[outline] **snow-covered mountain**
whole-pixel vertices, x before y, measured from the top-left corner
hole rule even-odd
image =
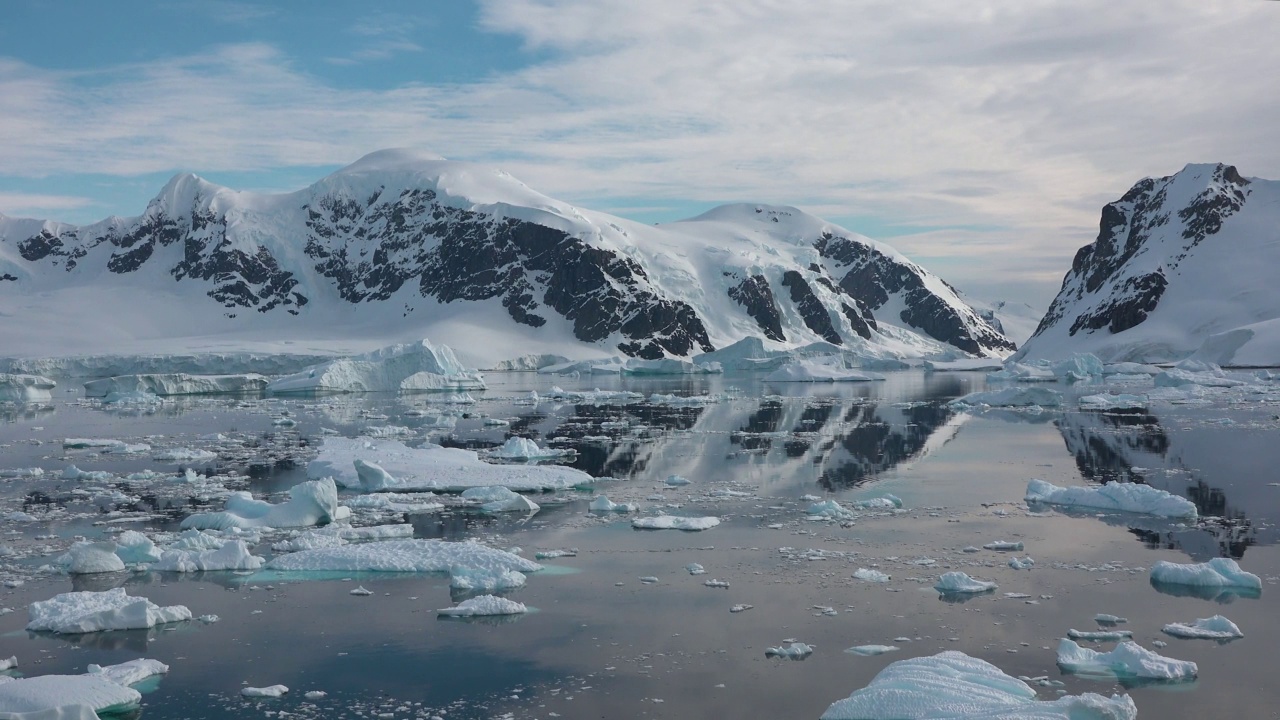
[[[1193,163],[1171,177],[1141,180],[1119,200],[1104,207],[1097,241],[1079,250],[1058,294],[1034,334],[1019,353],[1020,359],[1063,357],[1074,352],[1091,352],[1108,361],[1163,361],[1180,359],[1198,351],[1204,359],[1223,364],[1272,366],[1280,362],[1280,283],[1275,282],[1276,267],[1280,267],[1280,182],[1242,177],[1233,166]]]
[[[651,226],[580,208],[543,196],[500,170],[400,150],[376,152],[298,192],[273,195],[234,191],[186,174],[174,177],[138,218],[112,217],[88,227],[0,216],[0,330],[6,354],[24,355],[211,350],[356,351],[399,340],[425,337],[454,346],[466,362],[483,364],[535,351],[582,357],[622,353],[637,357],[693,356],[754,335],[767,339],[770,347],[795,347],[822,341],[872,356],[916,356],[951,352],[1004,356],[1015,347],[942,280],[883,245],[790,207],[729,204],[687,221]]]

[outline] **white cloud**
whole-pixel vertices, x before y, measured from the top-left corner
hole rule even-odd
[[[1092,240],[1100,207],[1144,175],[1173,173],[1187,162],[1234,161],[1246,175],[1280,177],[1280,140],[1273,131],[1280,104],[1271,69],[1280,66],[1280,5],[1219,0],[897,1],[798,3],[764,0],[692,3],[680,0],[484,0],[480,22],[551,59],[470,85],[412,84],[386,90],[341,89],[298,69],[274,48],[255,44],[230,45],[180,59],[80,73],[55,72],[0,61],[0,167],[9,175],[87,172],[131,174],[179,169],[232,170],[343,163],[379,147],[415,145],[449,156],[498,163],[543,192],[561,197],[626,198],[657,206],[672,200],[751,200],[797,204],[834,217],[870,216],[927,227],[991,227],[990,232],[952,232],[894,241],[954,268],[949,278],[1007,276],[1010,283],[1041,283],[1052,292],[1076,247]],[[412,49],[413,40],[375,22],[352,30],[371,39],[363,60]]]
[[[90,206],[94,204],[93,200],[85,197],[0,191],[0,206],[7,215],[20,217],[27,216],[39,216],[45,213],[76,209]]]

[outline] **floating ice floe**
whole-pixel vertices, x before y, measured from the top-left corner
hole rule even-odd
[[[983,545],[984,549],[996,551],[1022,551],[1024,547],[1023,543],[1019,541],[994,541]]]
[[[642,394],[629,391],[608,391],[597,388],[591,391],[576,391],[566,390],[554,385],[545,396],[551,399],[591,405],[637,401],[645,398]]]
[[[924,367],[927,372],[958,372],[981,371],[998,371],[1003,369],[1003,361],[998,358],[966,358],[957,360],[928,360],[924,361]]]
[[[490,616],[513,615],[527,612],[527,608],[524,604],[504,598],[492,595],[481,595],[464,601],[453,607],[440,609],[436,612],[441,615],[457,617]]]
[[[1059,380],[1050,367],[1013,362],[1007,364],[999,371],[988,373],[986,377],[988,382],[1020,382],[1024,383],[1037,382],[1053,382]]]
[[[1079,397],[1079,405],[1081,410],[1101,411],[1112,411],[1145,410],[1149,404],[1148,397],[1144,395],[1124,394],[1097,394]]]
[[[903,508],[903,501],[895,495],[886,493],[882,496],[851,501],[851,504],[858,509],[867,510],[889,510]]]
[[[813,647],[805,643],[793,642],[786,646],[771,647],[767,648],[765,653],[767,657],[781,657],[794,660],[801,660],[811,655],[813,651]]]
[[[398,572],[447,572],[452,576],[454,587],[462,587],[459,580],[472,586],[489,578],[499,581],[515,581],[518,574],[519,584],[523,583],[523,574],[543,569],[539,564],[508,552],[469,542],[453,542],[438,540],[404,539],[302,551],[273,558],[266,566],[269,570],[290,571]]]
[[[111,392],[102,399],[102,403],[106,405],[113,405],[119,407],[133,407],[141,409],[150,408],[164,403],[164,399],[152,393],[142,392]]]
[[[682,517],[661,515],[651,517],[637,518],[632,521],[632,526],[637,529],[657,530],[672,529],[687,531],[700,531],[712,528],[720,524],[720,518],[711,516],[705,517]]]
[[[867,382],[884,381],[885,377],[881,374],[846,368],[840,365],[822,363],[818,361],[796,360],[775,370],[763,379],[767,382]]]
[[[674,474],[668,476],[664,483],[668,486],[675,487],[684,486],[690,484],[691,481],[684,477],[679,475]]]
[[[1001,407],[1056,407],[1062,405],[1063,393],[1048,388],[1032,386],[1016,386],[996,390],[976,392],[951,401],[950,406],[963,406],[976,407],[980,406]]]
[[[813,504],[808,508],[807,513],[811,516],[831,519],[842,520],[852,519],[857,517],[856,513],[842,506],[836,500],[826,500]]]
[[[289,692],[289,687],[278,684],[264,687],[246,687],[241,689],[241,695],[245,697],[258,698],[280,698]]]
[[[568,358],[553,354],[526,354],[514,358],[497,362],[491,370],[498,372],[518,372],[537,371],[547,367],[570,362]]]
[[[488,457],[507,460],[545,460],[562,458],[574,454],[573,450],[568,450],[539,447],[535,441],[522,437],[514,436],[507,439],[501,447],[487,451]]]
[[[1059,487],[1040,479],[1031,479],[1028,485],[1025,496],[1027,503],[1042,503],[1066,507],[1136,513],[1172,518],[1193,519],[1198,516],[1196,506],[1190,501],[1146,484],[1112,482],[1098,487]]]
[[[1124,630],[1081,631],[1074,629],[1069,629],[1067,634],[1069,638],[1076,640],[1103,641],[1114,641],[1131,639],[1133,635],[1132,631]]]
[[[193,514],[182,521],[181,528],[205,529],[252,528],[260,527],[281,528],[313,526],[345,517],[350,511],[346,508],[338,505],[336,486],[332,478],[301,482],[288,490],[289,500],[275,505],[256,499],[247,491],[234,492],[226,501],[224,512]]]
[[[1226,588],[1243,591],[1249,594],[1260,594],[1262,590],[1261,579],[1256,575],[1242,570],[1236,561],[1228,558],[1214,558],[1204,563],[1181,564],[1158,560],[1151,568],[1150,582],[1158,588],[1162,586],[1187,586],[1213,589]]]
[[[308,465],[307,473],[310,478],[332,477],[339,486],[371,492],[415,492],[419,491],[460,492],[473,487],[502,485],[514,491],[529,492],[563,489],[593,483],[593,477],[579,470],[555,465],[541,466],[486,463],[473,451],[430,444],[412,450],[398,441],[357,438],[326,437],[317,458]],[[364,472],[357,469],[357,459],[363,464]]]
[[[176,572],[233,571],[256,570],[262,566],[264,559],[251,554],[245,541],[236,539],[226,541],[219,548],[207,550],[189,550],[175,549],[165,550],[158,561],[152,566],[152,570]]]
[[[272,548],[278,552],[293,552],[328,547],[337,547],[353,542],[408,538],[413,536],[413,526],[409,524],[393,524],[389,525],[368,526],[356,528],[336,525],[300,532],[288,539],[273,543]]]
[[[1064,638],[1060,642],[1057,652],[1057,663],[1062,670],[1069,673],[1098,675],[1125,680],[1154,680],[1173,681],[1194,679],[1198,671],[1197,663],[1169,658],[1146,649],[1131,641],[1122,642],[1111,652],[1100,652],[1080,646],[1072,640]]]
[[[626,361],[619,357],[610,357],[573,361],[568,361],[541,367],[536,371],[540,374],[575,375],[597,375],[620,374]]]
[[[60,594],[49,600],[33,602],[29,607],[29,622],[25,629],[35,632],[44,631],[62,634],[79,634],[110,630],[144,629],[167,623],[189,620],[192,616],[188,608],[181,606],[159,607],[144,597],[128,596],[122,587],[102,592],[83,591]]]
[[[491,513],[506,512],[537,512],[541,507],[528,498],[502,486],[488,486],[467,489],[461,494],[462,498],[482,503],[480,507],[482,511]]]
[[[94,380],[84,383],[86,397],[105,397],[113,393],[119,394],[142,393],[160,396],[260,393],[268,386],[268,378],[257,373],[226,375],[195,375],[183,373],[163,374],[146,374],[124,375]]]
[[[141,658],[113,665],[103,666],[96,664],[88,664],[86,675],[97,676],[111,681],[123,686],[129,686],[138,684],[149,678],[167,674],[169,670],[169,666],[154,659]]]
[[[205,450],[186,448],[170,448],[158,452],[153,455],[153,459],[159,462],[205,462],[218,459],[217,453]]]
[[[983,581],[975,579],[963,572],[957,571],[953,571],[942,574],[933,588],[944,594],[972,594],[983,593],[995,590],[998,586],[995,582]]]
[[[879,655],[900,650],[898,646],[870,644],[852,647],[845,650],[846,653],[867,657]]]
[[[1171,623],[1163,626],[1162,631],[1167,634],[1176,637],[1186,639],[1210,639],[1220,641],[1226,641],[1245,637],[1237,625],[1222,615],[1215,615],[1209,618],[1198,619],[1191,623]]]
[[[477,373],[463,367],[448,346],[435,346],[426,339],[418,342],[390,346],[373,352],[314,365],[300,372],[276,379],[267,386],[266,391],[274,395],[297,394],[381,392],[450,392],[485,389],[483,378]]]
[[[873,569],[859,568],[851,575],[856,579],[862,580],[867,582],[880,583],[886,583],[892,580],[890,576],[882,572]]]
[[[1109,698],[1093,693],[1060,697],[1051,701],[1038,701],[1036,691],[1024,682],[1005,674],[992,664],[956,651],[948,651],[932,656],[897,661],[884,668],[866,687],[831,705],[821,716],[822,720],[900,720],[904,718],[962,720],[967,718],[993,720],[1136,720],[1138,710],[1129,695],[1115,695]]]
[[[685,569],[692,576],[707,574],[705,569],[700,563],[689,563]]]
[[[634,512],[639,509],[635,504],[617,503],[610,501],[608,497],[604,495],[599,495],[592,500],[587,509],[593,513],[611,513],[609,512],[624,513]]]
[[[432,512],[443,509],[444,504],[430,499],[436,496],[431,493],[412,494],[392,493],[371,493],[351,497],[346,499],[347,506],[353,509],[370,510],[380,510],[401,513],[416,514]]]
[[[696,395],[682,396],[671,394],[652,393],[648,399],[648,404],[683,407],[701,407],[711,404],[719,403],[726,398],[722,395]]]
[[[117,544],[108,540],[106,542],[83,542],[74,544],[65,555],[58,558],[57,562],[66,567],[67,572],[71,574],[92,574],[121,571],[125,569],[124,561],[116,554]]]
[[[702,374],[718,374],[723,372],[722,366],[717,362],[697,363],[679,358],[665,358],[650,360],[638,358],[629,358],[622,364],[621,373],[629,375],[679,375]]]
[[[128,530],[115,536],[115,554],[126,563],[149,563],[160,559],[160,551],[152,540],[142,533],[132,530]]]
[[[0,677],[0,717],[9,720],[98,720],[99,712],[109,715],[126,713],[137,708],[141,701],[141,693],[102,674],[79,675],[48,675],[25,678]]]
[[[1120,617],[1112,614],[1099,613],[1095,615],[1095,622],[1106,625],[1110,625],[1123,624],[1128,622],[1127,618]]]
[[[1034,559],[1029,556],[1022,558],[1018,558],[1017,556],[1010,558],[1007,564],[1012,568],[1016,570],[1029,570],[1033,568],[1035,564]]]
[[[52,398],[52,389],[57,386],[54,380],[38,375],[0,373],[0,402],[31,403],[50,402]]]

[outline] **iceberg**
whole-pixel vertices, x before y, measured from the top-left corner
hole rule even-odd
[[[167,674],[170,666],[153,659],[140,658],[133,660],[113,665],[103,666],[95,664],[88,665],[86,675],[101,677],[123,686],[129,686],[137,684],[152,677]]]
[[[118,535],[115,539],[116,546],[115,553],[124,563],[149,563],[160,559],[160,553],[152,540],[142,533],[132,530],[128,530]]]
[[[1203,371],[1195,371],[1175,368],[1162,372],[1154,377],[1154,384],[1158,387],[1180,387],[1190,385],[1205,387],[1233,387],[1246,384],[1245,382],[1227,377],[1220,369]]]
[[[1060,697],[1051,701],[1038,701],[1036,691],[1024,682],[1005,674],[989,663],[957,651],[947,651],[936,655],[897,661],[884,668],[866,687],[831,705],[821,716],[822,720],[900,720],[904,719],[995,720],[1136,720],[1137,709],[1129,695],[1115,695],[1109,698],[1093,693]]]
[[[827,500],[813,504],[808,508],[807,513],[812,516],[832,519],[845,520],[857,517],[856,513],[842,506],[836,500]]]
[[[846,368],[840,365],[829,364],[810,360],[797,360],[779,368],[763,378],[767,382],[864,382],[885,381],[885,375]]]
[[[226,375],[196,375],[184,373],[146,374],[123,375],[84,382],[85,397],[105,397],[112,394],[149,394],[157,396],[201,395],[260,393],[268,386],[268,378],[257,373]]]
[[[1105,411],[1128,410],[1146,410],[1149,404],[1148,396],[1128,394],[1096,394],[1079,397],[1079,405],[1081,410]]]
[[[596,513],[608,513],[612,512],[621,513],[635,512],[638,508],[635,504],[617,503],[610,501],[606,495],[601,495],[594,498],[588,507],[589,512]]]
[[[1003,360],[996,358],[966,358],[957,360],[926,360],[923,365],[927,372],[958,372],[981,371],[999,371],[1004,368]]]
[[[276,505],[253,499],[251,493],[244,491],[235,492],[227,499],[224,512],[194,514],[183,520],[180,526],[185,529],[215,529],[268,527],[273,528],[304,527],[330,522],[344,516],[347,509],[338,505],[336,485],[331,477],[320,480],[305,481],[288,489],[289,500]]]
[[[504,598],[492,595],[481,595],[464,601],[453,607],[440,609],[436,612],[441,615],[457,617],[490,616],[521,614],[527,612],[527,608],[524,604]]]
[[[993,582],[977,580],[960,571],[953,571],[942,574],[933,588],[944,594],[973,594],[989,592],[994,590],[999,586]]]
[[[35,632],[44,631],[62,634],[79,634],[110,630],[144,629],[167,623],[189,620],[193,616],[186,606],[159,607],[144,597],[130,597],[122,587],[102,592],[85,591],[60,594],[49,600],[33,602],[29,607],[29,622],[25,629]]]
[[[859,568],[851,575],[856,579],[862,580],[867,582],[882,583],[886,583],[890,581],[891,577],[884,573],[876,570],[864,568]]]
[[[27,403],[37,403],[50,402],[52,398],[52,390],[56,385],[54,380],[39,375],[0,373],[0,402]]]
[[[365,438],[326,437],[317,458],[308,465],[307,473],[310,478],[332,477],[341,487],[361,489],[366,492],[415,492],[419,491],[460,492],[473,487],[502,485],[514,491],[533,492],[564,489],[591,483],[595,480],[585,472],[568,467],[493,464],[482,461],[476,452],[431,444],[412,449],[397,441]],[[360,473],[355,464],[357,460],[380,471]]]
[[[1238,626],[1222,615],[1215,615],[1209,618],[1198,619],[1191,623],[1174,623],[1163,625],[1162,632],[1175,637],[1186,639],[1210,639],[1220,641],[1228,641],[1244,637]]]
[[[275,395],[302,394],[419,391],[446,391],[451,392],[486,389],[483,378],[477,373],[463,367],[448,346],[435,346],[425,339],[418,342],[389,346],[373,352],[316,364],[297,373],[279,378],[269,383],[266,388],[267,393]]]
[[[1100,675],[1125,680],[1152,680],[1175,681],[1194,679],[1199,671],[1196,663],[1168,658],[1146,649],[1131,641],[1122,642],[1113,650],[1105,653],[1081,647],[1074,641],[1064,638],[1060,642],[1057,652],[1057,663],[1064,672]]]
[[[480,568],[465,566],[454,566],[449,569],[451,589],[490,593],[496,591],[513,589],[521,587],[526,583],[526,576],[520,571],[507,569],[487,568]]]
[[[59,564],[65,565],[69,574],[92,574],[121,571],[125,569],[124,561],[116,554],[117,546],[115,542],[82,542],[74,544],[67,553],[58,559]]]
[[[510,359],[500,361],[494,364],[492,370],[496,372],[516,372],[537,371],[543,368],[570,362],[568,358],[553,354],[527,354]]]
[[[290,689],[286,686],[279,684],[263,687],[246,687],[241,689],[241,695],[245,697],[258,698],[279,698],[288,693]]]
[[[688,531],[700,531],[712,528],[720,524],[720,519],[716,517],[682,517],[661,515],[652,517],[637,518],[632,521],[633,528],[650,530],[673,529]]]
[[[176,572],[191,572],[245,570],[256,570],[262,566],[264,559],[250,553],[244,540],[234,539],[225,542],[220,548],[211,550],[189,550],[173,549],[164,551],[158,561],[152,566],[152,570]]]
[[[1012,362],[1005,365],[1002,370],[986,374],[987,382],[1053,382],[1059,379],[1051,367]]]
[[[535,441],[522,437],[514,436],[507,439],[501,447],[491,450],[487,453],[489,457],[507,460],[543,460],[560,458],[574,454],[574,451],[539,447]]]
[[[98,720],[98,713],[122,713],[136,708],[141,703],[141,695],[138,691],[115,682],[111,679],[93,674],[79,675],[48,675],[26,678],[0,678],[0,717],[21,720]]]
[[[429,572],[450,572],[455,568],[470,568],[488,571],[514,571],[525,573],[539,571],[543,566],[514,554],[471,542],[454,542],[439,540],[405,539],[302,551],[274,558],[265,565],[270,570],[294,571]]]
[[[1061,392],[1047,388],[1032,386],[1028,387],[1016,386],[996,390],[975,392],[951,401],[949,405],[953,406],[1028,407],[1035,406],[1044,407],[1056,407],[1062,404],[1063,397]]]
[[[703,374],[718,374],[723,372],[721,365],[715,362],[705,363],[697,363],[680,358],[664,358],[651,360],[636,358],[628,358],[623,364],[621,370],[622,374],[631,375],[680,375]]]
[[[625,361],[619,357],[609,357],[565,362],[541,367],[536,371],[540,374],[549,374],[564,375],[617,374],[621,373]]]
[[[693,356],[693,362],[701,364],[717,362],[723,369],[731,371],[771,371],[792,360],[795,356],[794,351],[764,349],[762,338],[750,336],[718,350]]]
[[[524,496],[514,492],[504,486],[488,486],[467,489],[460,496],[465,499],[481,502],[481,510],[491,513],[506,512],[537,512],[541,507]]]
[[[1190,501],[1154,487],[1142,484],[1113,482],[1097,487],[1059,487],[1040,479],[1031,479],[1026,490],[1025,499],[1029,504],[1040,503],[1067,507],[1135,513],[1182,519],[1194,519],[1199,515],[1196,506]]]
[[[787,646],[770,647],[766,649],[766,657],[781,657],[793,660],[802,660],[812,654],[814,648],[806,643],[794,642]]]
[[[1055,376],[1065,382],[1081,382],[1103,377],[1105,370],[1104,365],[1097,356],[1087,353],[1079,353],[1052,364],[1052,370]]]
[[[1158,588],[1162,585],[1190,586],[1214,589],[1221,588],[1237,589],[1253,594],[1260,594],[1262,590],[1261,579],[1257,575],[1243,571],[1235,560],[1227,558],[1214,558],[1204,563],[1181,564],[1158,560],[1151,568],[1150,582]]]

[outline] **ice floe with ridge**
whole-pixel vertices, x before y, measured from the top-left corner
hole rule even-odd
[[[449,347],[444,345],[436,346],[426,339],[416,342],[389,346],[369,353],[319,363],[294,374],[278,378],[268,384],[266,391],[272,395],[329,393],[459,391],[486,389],[483,378],[476,372],[463,367]]]
[[[1036,691],[1026,683],[1004,673],[992,664],[956,651],[894,662],[878,673],[867,686],[832,704],[821,716],[822,720],[901,720],[905,719],[992,720],[1136,720],[1137,708],[1129,695],[1114,695],[1110,698],[1092,693],[1060,697],[1051,701],[1038,700]]]
[[[1186,639],[1208,639],[1220,641],[1227,641],[1244,637],[1243,633],[1235,623],[1221,615],[1215,615],[1209,618],[1200,618],[1191,623],[1172,623],[1163,625],[1162,632],[1175,637]]]
[[[224,512],[192,514],[182,521],[181,527],[187,529],[270,528],[306,527],[326,523],[346,516],[350,510],[339,505],[336,485],[331,478],[301,482],[288,490],[289,500],[275,505],[254,498],[246,491],[235,492],[226,500]]]
[[[51,402],[52,397],[52,391],[56,384],[52,379],[38,375],[22,374],[0,373],[0,402],[27,403]]]
[[[1057,664],[1066,672],[1078,674],[1090,674],[1113,677],[1122,680],[1153,680],[1174,681],[1194,679],[1199,671],[1196,663],[1162,656],[1131,641],[1121,642],[1113,651],[1101,652],[1082,647],[1072,640],[1064,638],[1060,642],[1057,652]]]
[[[555,465],[543,466],[486,463],[473,451],[428,444],[418,448],[410,448],[397,441],[365,438],[326,437],[317,458],[308,464],[307,473],[310,478],[332,477],[339,486],[371,492],[415,492],[419,491],[460,492],[473,487],[501,485],[515,491],[530,492],[565,489],[592,483],[595,479],[580,470]],[[357,469],[357,459],[364,465],[364,473]]]
[[[85,397],[105,397],[111,394],[145,393],[160,396],[232,394],[261,393],[267,386],[269,381],[265,376],[256,373],[221,375],[196,375],[184,373],[168,373],[164,374],[146,374],[124,375],[93,380],[84,383]]]
[[[1040,479],[1031,479],[1024,496],[1027,503],[1040,503],[1066,507],[1145,514],[1171,518],[1194,519],[1199,516],[1196,506],[1189,500],[1145,484],[1115,482],[1095,487],[1060,487]]]
[[[124,588],[116,588],[101,592],[86,591],[62,593],[48,600],[32,602],[28,609],[29,621],[25,629],[35,632],[43,631],[64,634],[80,634],[110,630],[123,630],[151,628],[157,625],[188,620],[192,617],[190,610],[180,605],[161,607],[142,597],[128,596]]]

